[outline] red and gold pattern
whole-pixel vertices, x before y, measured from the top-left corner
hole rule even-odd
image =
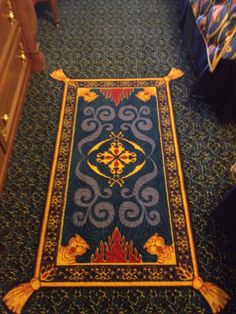
[[[141,256],[135,248],[133,248],[133,242],[131,241],[127,242],[124,236],[122,237],[117,227],[116,227],[111,237],[108,238],[108,243],[106,242],[101,241],[100,243],[100,247],[96,249],[95,255],[93,254],[91,258],[91,263],[142,263],[142,258]]]
[[[137,159],[137,154],[134,152],[130,152],[127,150],[125,148],[118,138],[114,138],[114,142],[111,143],[109,148],[108,151],[97,153],[97,157],[96,161],[103,164],[108,166],[110,173],[114,175],[114,176],[118,176],[123,173],[123,170],[126,166],[127,165],[131,163],[135,163]]]
[[[105,97],[105,98],[113,100],[116,106],[118,106],[120,104],[121,100],[125,98],[127,99],[132,92],[133,92],[133,88],[111,88],[109,89],[100,89],[100,91]]]
[[[110,138],[103,141],[95,145],[88,153],[88,158],[87,162],[89,166],[94,172],[103,177],[108,179],[108,183],[111,187],[115,184],[118,184],[121,188],[125,181],[125,179],[135,174],[142,169],[146,162],[144,157],[142,161],[138,160],[136,151],[141,152],[143,156],[145,156],[145,152],[140,146],[133,142],[124,138],[122,132],[115,134],[111,131]],[[96,164],[94,164],[89,160],[89,156],[95,151],[99,151],[96,155]],[[122,175],[125,168],[129,165],[137,163],[136,165],[131,171],[127,171],[127,174]],[[100,163],[101,164],[107,166],[109,170],[110,175],[104,173],[102,169],[98,167]],[[101,152],[99,152],[103,145],[110,142],[111,142],[108,150]],[[127,144],[135,151],[131,152],[124,147]]]

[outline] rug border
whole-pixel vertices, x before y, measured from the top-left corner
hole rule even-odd
[[[174,115],[174,111],[171,94],[170,86],[169,81],[166,84],[167,93],[168,99],[168,104],[170,112],[171,124],[173,132],[174,140],[175,151],[177,163],[178,172],[180,181],[180,187],[183,199],[184,210],[185,214],[187,230],[187,233],[189,237],[191,255],[192,257],[193,266],[193,270],[194,276],[199,276],[198,265],[195,244],[193,238],[193,232],[191,220],[190,216],[188,203],[187,196],[184,179],[182,164],[180,153],[179,142],[177,134],[177,130]]]
[[[43,248],[45,240],[47,226],[48,218],[49,214],[50,204],[52,193],[54,180],[56,169],[59,150],[60,141],[62,133],[63,122],[65,111],[66,100],[68,88],[69,83],[65,83],[64,88],[60,114],[58,126],[54,151],[52,165],[51,167],[49,183],[47,193],[45,205],[44,214],[41,226],[40,236],[37,255],[36,260],[35,272],[34,274],[35,278],[39,278],[40,276],[41,263],[43,254]]]

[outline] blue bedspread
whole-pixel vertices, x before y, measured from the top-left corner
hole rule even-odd
[[[236,59],[236,0],[189,0],[191,5],[196,22],[199,29],[205,42],[208,58],[208,62],[211,73],[214,71],[218,63],[222,58],[230,60]]]

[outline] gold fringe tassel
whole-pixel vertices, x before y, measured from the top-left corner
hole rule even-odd
[[[179,78],[183,76],[184,74],[184,72],[179,69],[175,68],[172,68],[169,73],[166,77],[166,78],[170,80],[174,80]]]
[[[214,313],[218,313],[222,310],[223,310],[226,305],[230,299],[229,295],[224,291],[214,284],[209,282],[205,282],[199,277],[195,277],[193,281],[193,287],[194,289],[199,290],[202,295],[206,300],[211,308],[213,314]]]
[[[23,308],[26,303],[34,291],[38,290],[39,289],[41,285],[39,280],[35,278],[34,278],[28,283],[23,283],[9,291],[4,297],[3,300],[5,303],[9,310],[16,314],[21,314]]]
[[[54,79],[59,81],[63,81],[64,83],[68,83],[70,80],[71,79],[67,77],[62,69],[57,69],[59,70],[56,70],[49,75]]]

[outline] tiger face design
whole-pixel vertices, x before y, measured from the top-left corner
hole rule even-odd
[[[161,265],[172,264],[176,264],[175,252],[174,249],[173,244],[171,245],[165,245],[165,241],[164,238],[155,233],[150,237],[144,245],[143,248],[147,250],[147,252],[151,254],[152,255],[156,255],[157,257],[157,264],[163,264]]]
[[[73,265],[78,264],[76,260],[77,256],[81,256],[85,253],[88,248],[89,250],[89,246],[83,238],[79,235],[74,235],[69,241],[67,246],[60,246],[58,255],[57,264],[60,265]]]

